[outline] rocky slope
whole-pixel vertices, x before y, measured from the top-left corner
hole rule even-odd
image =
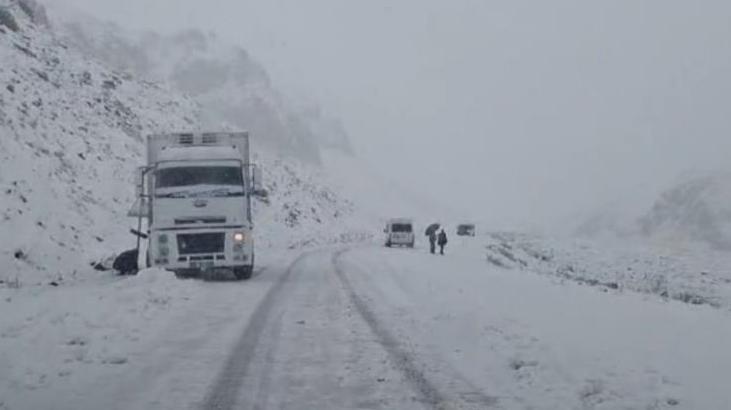
[[[112,23],[102,22],[79,11],[58,8],[52,17],[64,39],[75,45],[87,55],[104,62],[110,66],[139,77],[168,83],[175,89],[190,96],[202,106],[204,123],[217,125],[223,122],[249,130],[257,142],[274,149],[274,151],[309,161],[319,162],[319,151],[321,147],[336,148],[349,153],[351,148],[346,131],[339,123],[323,114],[320,108],[311,103],[301,107],[284,98],[282,94],[273,84],[264,68],[241,47],[228,43],[214,34],[191,29],[170,35],[162,35],[150,32],[137,33],[126,30]]]

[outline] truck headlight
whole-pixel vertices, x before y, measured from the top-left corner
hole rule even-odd
[[[244,242],[245,238],[245,237],[244,233],[239,232],[235,232],[237,233],[234,233],[233,238],[235,242]]]
[[[168,242],[168,237],[166,234],[162,234],[158,236],[158,243],[163,244],[167,244]]]

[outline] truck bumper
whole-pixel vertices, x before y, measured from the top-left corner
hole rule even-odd
[[[239,227],[227,229],[217,229],[213,228],[196,230],[153,231],[150,237],[150,264],[155,267],[182,272],[196,272],[222,270],[247,267],[253,266],[254,256],[254,246],[250,231]],[[241,235],[243,236],[243,240],[236,240]]]

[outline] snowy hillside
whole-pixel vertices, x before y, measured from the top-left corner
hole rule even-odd
[[[288,158],[267,159],[261,154],[254,159],[263,165],[265,182],[265,186],[269,193],[269,200],[265,202],[257,201],[255,207],[258,247],[281,248],[294,249],[311,246],[364,241],[373,238],[378,227],[360,213],[360,209],[337,189],[336,185],[327,184],[328,178],[324,171]]]
[[[143,135],[154,132],[200,128],[202,109],[195,101],[159,84],[137,80],[128,75],[109,69],[56,38],[50,30],[32,22],[32,17],[15,1],[1,0],[3,15],[11,16],[18,26],[17,32],[4,25],[0,34],[0,151],[0,231],[0,279],[1,283],[17,285],[65,281],[90,274],[90,262],[132,247],[135,239],[127,232],[133,223],[125,214],[133,202],[132,171],[143,162]],[[264,168],[267,187],[272,193],[269,203],[256,204],[262,246],[287,247],[312,241],[325,242],[351,231],[345,218],[352,215],[352,205],[318,182],[318,172],[293,160],[274,160],[272,154],[259,153],[257,160]]]
[[[75,45],[86,54],[122,71],[131,73],[139,77],[168,83],[175,89],[192,97],[202,107],[204,124],[218,124],[225,122],[251,131],[257,143],[273,148],[277,152],[315,162],[319,161],[319,149],[323,147],[336,148],[349,153],[351,148],[346,131],[339,123],[323,114],[320,108],[311,103],[305,106],[296,105],[287,100],[273,84],[264,68],[241,47],[228,43],[214,34],[191,29],[171,35],[131,32],[111,23],[101,22],[81,12],[65,7],[56,7],[51,17],[66,40]]]
[[[703,246],[689,247],[684,250],[655,246],[643,240],[602,241],[562,238],[512,233],[491,233],[482,238],[466,241],[466,247],[471,248],[483,246],[487,260],[492,265],[508,269],[542,274],[564,281],[574,282],[612,292],[636,292],[660,298],[679,301],[695,305],[707,305],[727,310],[731,309],[731,273],[728,268],[731,258],[727,253],[709,250]]]
[[[198,123],[199,109],[192,101],[155,84],[134,81],[84,57],[57,40],[46,30],[36,28],[23,10],[13,2],[2,1],[5,11],[12,14],[20,27],[18,33],[7,30],[0,34],[0,119],[2,161],[0,167],[2,231],[15,233],[1,235],[0,260],[2,280],[26,282],[23,277],[28,270],[43,272],[47,278],[72,277],[85,265],[84,260],[113,250],[124,243],[127,222],[124,216],[134,194],[130,184],[133,170],[142,157],[143,134],[151,132],[192,127]]]

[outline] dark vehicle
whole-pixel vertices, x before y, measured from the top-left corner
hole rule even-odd
[[[474,224],[460,224],[457,228],[457,235],[460,236],[470,236],[474,237],[476,233],[476,228]]]

